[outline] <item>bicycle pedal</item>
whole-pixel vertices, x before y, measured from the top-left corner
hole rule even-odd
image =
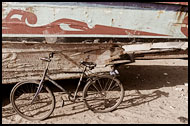
[[[61,96],[62,102],[62,108],[65,104],[63,98]]]
[[[64,103],[64,99],[62,102],[62,108],[65,104]]]
[[[77,101],[79,102],[83,101],[83,98],[78,98]]]

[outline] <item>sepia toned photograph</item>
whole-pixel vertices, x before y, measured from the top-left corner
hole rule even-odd
[[[1,87],[2,93],[2,124],[188,124],[188,2],[2,2],[2,83]]]

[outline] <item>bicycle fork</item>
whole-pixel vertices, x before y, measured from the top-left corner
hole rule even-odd
[[[37,96],[40,92],[43,86],[43,82],[41,81],[35,94],[33,99],[32,100],[31,105],[33,103]]]
[[[37,90],[35,94],[33,99],[32,100],[31,104],[32,104],[42,89],[44,80],[45,80],[45,76],[46,76],[48,70],[49,62],[48,62],[46,66],[46,69],[44,71],[43,76],[40,82]]]

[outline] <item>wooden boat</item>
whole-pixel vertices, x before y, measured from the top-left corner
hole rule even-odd
[[[2,2],[2,35],[3,39],[2,44],[2,84],[13,83],[27,79],[39,79],[45,65],[39,58],[42,57],[47,56],[49,52],[54,51],[58,52],[55,57],[50,66],[50,75],[56,80],[61,79],[78,77],[80,72],[79,65],[79,61],[83,60],[88,61],[92,61],[98,64],[98,67],[93,72],[107,72],[112,70],[112,65],[105,67],[106,64],[128,63],[134,61],[134,55],[135,53],[138,60],[140,56],[147,54],[179,51],[180,50],[185,50],[187,58],[188,40],[188,2],[151,2],[153,3],[139,2],[58,2]],[[129,54],[133,54],[133,58],[131,58]]]

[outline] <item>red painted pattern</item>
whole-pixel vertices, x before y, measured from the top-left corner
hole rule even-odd
[[[181,29],[182,33],[187,37],[188,37],[188,17],[187,15],[184,19],[182,24],[186,25],[184,26],[182,26]]]
[[[63,18],[55,21],[47,25],[37,27],[33,27],[29,26],[26,24],[26,19],[29,24],[36,24],[37,22],[37,16],[33,13],[20,10],[12,9],[14,10],[11,10],[7,16],[7,17],[2,20],[2,33],[5,34],[52,34],[56,35],[73,34],[92,34],[111,35],[129,35],[148,36],[168,36],[168,35],[153,33],[142,31],[133,30],[107,26],[101,25],[96,25],[92,28],[89,28],[87,24],[84,22],[79,21],[70,19]],[[60,24],[67,24],[70,28],[77,29],[75,30],[65,30],[60,27]],[[21,19],[16,18],[12,18],[13,14],[14,16],[15,14],[23,16],[21,18]],[[80,30],[81,31],[76,31],[76,30]]]

